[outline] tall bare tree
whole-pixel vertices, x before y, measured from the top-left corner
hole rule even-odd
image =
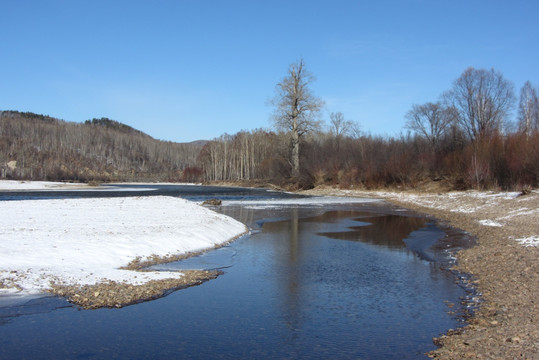
[[[426,139],[434,150],[437,143],[450,128],[456,117],[456,111],[452,108],[445,107],[439,102],[433,103],[429,102],[422,105],[414,104],[411,110],[406,114],[407,122],[405,127],[415,132]]]
[[[513,86],[511,82],[505,79],[501,73],[494,70],[476,69],[470,67],[464,71],[462,75],[453,83],[453,88],[444,95],[445,99],[458,111],[458,120],[463,129],[467,132],[471,140],[475,141],[491,134],[497,130],[501,129],[504,121],[512,108],[514,101],[514,97]]]
[[[519,130],[526,134],[527,136],[531,135],[535,131],[539,131],[539,101],[536,89],[532,85],[528,80],[521,89],[518,111]]]
[[[275,126],[280,129],[290,132],[291,138],[291,155],[292,177],[298,177],[300,173],[300,158],[299,154],[300,144],[300,138],[306,133],[320,127],[320,122],[318,119],[318,115],[324,104],[322,100],[312,94],[310,86],[316,79],[313,74],[306,69],[303,59],[300,60],[290,65],[288,69],[287,74],[276,86],[275,95],[271,102],[275,109],[273,116],[273,121]]]

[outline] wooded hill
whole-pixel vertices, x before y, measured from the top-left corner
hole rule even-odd
[[[188,143],[176,143],[157,140],[142,132],[119,122],[105,118],[88,120],[84,123],[68,122],[48,116],[25,112],[11,111],[0,111],[0,178],[7,179],[95,182],[108,181],[189,181],[194,179],[184,177],[185,170],[191,167],[187,174],[200,173],[194,169],[204,142]]]

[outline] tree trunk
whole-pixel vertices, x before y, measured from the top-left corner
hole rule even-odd
[[[300,173],[300,169],[299,148],[299,133],[296,125],[292,132],[291,148],[292,146],[292,177],[296,178],[299,177]],[[297,120],[294,120],[294,125],[296,121]]]

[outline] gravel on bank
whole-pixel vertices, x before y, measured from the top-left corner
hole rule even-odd
[[[473,281],[482,301],[481,306],[465,327],[449,331],[433,341],[441,347],[427,354],[434,359],[539,359],[539,192],[517,193],[468,191],[435,193],[395,192],[343,190],[323,187],[306,192],[315,195],[352,196],[383,199],[400,206],[432,216],[453,227],[461,229],[477,238],[477,246],[460,251],[457,255],[458,263],[456,270],[472,275]]]
[[[85,309],[95,309],[104,307],[113,308],[120,308],[125,306],[156,299],[165,296],[174,291],[185,288],[202,284],[204,282],[215,278],[222,274],[220,271],[192,270],[182,270],[182,278],[173,278],[158,280],[152,280],[144,284],[138,285],[113,281],[104,282],[92,285],[64,285],[52,284],[51,289],[47,292],[60,296],[65,297],[68,301]]]

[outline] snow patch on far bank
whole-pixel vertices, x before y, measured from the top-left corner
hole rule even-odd
[[[87,184],[75,183],[54,182],[40,181],[27,181],[5,180],[0,180],[0,190],[52,190],[63,189],[61,190],[79,188],[81,187],[90,188]]]
[[[224,206],[240,205],[247,208],[266,209],[279,208],[285,206],[292,206],[296,205],[301,206],[323,206],[333,204],[349,204],[358,203],[379,202],[383,200],[377,199],[345,197],[327,196],[313,196],[315,197],[293,198],[278,199],[256,200],[226,200],[221,204]]]
[[[495,221],[491,220],[479,220],[479,223],[482,225],[487,226],[498,227],[502,227],[503,225]]]
[[[528,247],[532,246],[537,247],[539,246],[539,236],[531,236],[526,238],[514,239],[518,242],[524,246]]]
[[[0,287],[2,292],[17,292],[34,293],[49,289],[52,281],[64,285],[93,284],[109,280],[134,284],[141,284],[151,280],[182,277],[178,272],[138,272],[120,269],[136,258],[146,259],[154,255],[163,257],[208,249],[233,239],[247,231],[245,225],[229,217],[222,215],[183,199],[163,196],[149,197],[43,200],[0,201]]]
[[[85,183],[48,182],[46,181],[24,181],[4,180],[0,180],[0,191],[67,191],[65,190],[74,191],[153,191],[158,190],[154,188],[128,187],[124,186],[120,187],[115,185],[146,185],[142,183],[125,183],[97,185],[93,186]],[[186,184],[175,184],[178,185],[188,185]],[[150,185],[158,185],[154,183]]]

